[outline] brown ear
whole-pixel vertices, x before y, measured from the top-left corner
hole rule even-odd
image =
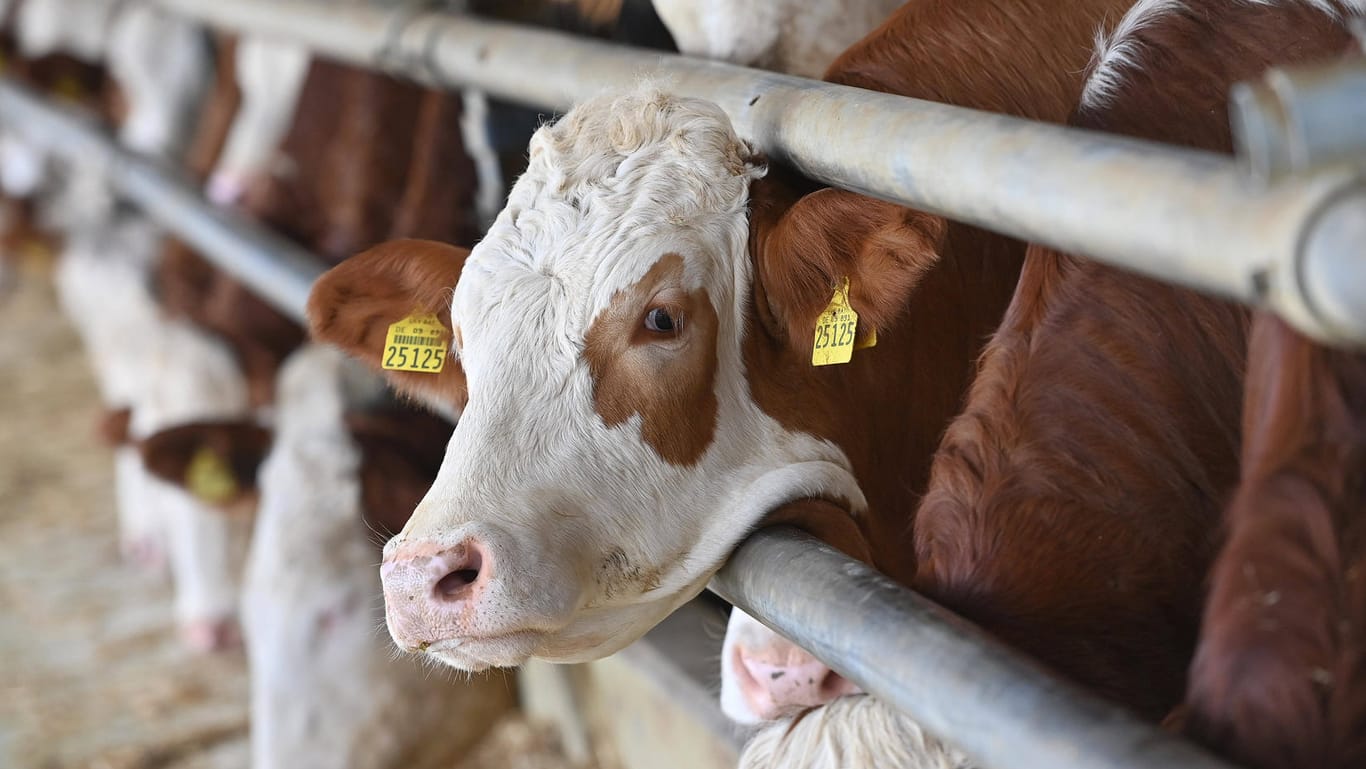
[[[268,430],[247,422],[197,422],[178,426],[161,431],[143,440],[139,446],[145,467],[156,477],[184,488],[206,503],[228,508],[256,493],[256,471],[270,448],[271,435]]]
[[[320,342],[333,344],[376,370],[382,371],[397,391],[423,399],[463,407],[466,391],[463,372],[457,362],[448,358],[440,374],[382,370],[388,326],[412,314],[433,314],[451,331],[450,297],[469,253],[467,249],[425,240],[395,240],[376,246],[341,263],[323,275],[312,288],[307,310],[312,336]]]
[[[430,414],[406,410],[385,412],[355,412],[345,415],[348,428],[361,450],[360,474],[363,518],[372,530],[385,535],[395,534],[401,530],[431,485],[440,468],[453,427],[450,422]]]
[[[807,194],[780,214],[781,206],[765,211],[763,201],[756,201],[754,213],[757,271],[756,300],[769,332],[808,353],[813,342],[816,317],[828,307],[835,289],[846,276],[850,284],[850,303],[859,316],[860,335],[868,327],[884,333],[904,311],[917,284],[937,262],[948,224],[943,218],[843,190],[828,188]]]

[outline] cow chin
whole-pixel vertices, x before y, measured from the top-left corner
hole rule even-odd
[[[444,664],[467,672],[479,672],[495,667],[518,667],[532,658],[563,664],[591,662],[616,653],[637,640],[677,608],[700,593],[710,578],[709,573],[679,593],[642,603],[582,610],[563,627],[554,631],[526,630],[479,638],[458,638],[438,641],[419,651]]]

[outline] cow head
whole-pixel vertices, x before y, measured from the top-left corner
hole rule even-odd
[[[833,441],[783,424],[756,401],[752,377],[769,377],[768,386],[786,387],[784,375],[755,364],[755,356],[784,351],[810,362],[814,320],[830,299],[828,265],[754,263],[749,250],[749,187],[765,170],[714,103],[645,91],[590,101],[534,135],[528,168],[487,237],[472,251],[421,241],[393,241],[343,263],[319,280],[308,307],[315,334],[380,368],[389,326],[414,313],[434,313],[450,333],[450,358],[440,373],[390,372],[392,384],[415,397],[462,412],[439,475],[403,531],[386,545],[383,569],[390,632],[401,646],[467,669],[519,664],[531,656],[568,661],[596,658],[621,648],[701,590],[737,542],[772,509],[797,500],[824,499],[848,516],[866,506],[848,458]],[[896,304],[869,280],[867,318],[876,326],[879,306]],[[839,270],[858,271],[857,253]]]
[[[110,72],[120,84],[128,103],[128,112],[119,130],[121,140],[135,150],[152,155],[174,156],[187,140],[194,110],[209,78],[210,55],[202,28],[159,9],[146,6],[132,6],[120,12],[109,35],[107,62]]]
[[[207,188],[208,198],[221,205],[238,203],[254,181],[275,172],[276,153],[290,126],[306,77],[310,60],[307,49],[292,43],[254,38],[241,38],[236,51],[237,81],[241,91],[241,103],[230,130],[221,156],[210,177]]]

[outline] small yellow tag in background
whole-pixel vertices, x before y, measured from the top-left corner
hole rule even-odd
[[[877,332],[875,327],[869,326],[865,334],[862,334],[855,343],[854,350],[860,350],[877,346]]]
[[[449,332],[433,313],[420,315],[415,313],[389,326],[382,358],[382,368],[388,370],[407,371],[436,374],[443,370],[448,346]]]
[[[822,366],[848,363],[852,358],[857,332],[858,315],[848,303],[849,280],[846,276],[840,285],[836,288],[828,306],[816,319],[812,358],[812,366]]]
[[[223,504],[233,499],[239,492],[238,483],[230,468],[219,454],[207,446],[202,446],[193,456],[186,470],[185,485],[188,491],[196,498],[210,504]]]

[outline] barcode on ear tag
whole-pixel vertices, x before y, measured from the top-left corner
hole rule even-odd
[[[858,315],[849,304],[848,299],[849,280],[845,276],[841,285],[836,288],[828,306],[817,318],[813,343],[812,366],[822,366],[848,363],[852,359],[857,331]]]
[[[185,485],[190,494],[207,504],[223,504],[233,499],[239,492],[238,483],[231,469],[219,454],[207,446],[201,446],[192,457],[185,474]]]
[[[405,371],[436,374],[443,370],[448,346],[449,332],[434,314],[414,314],[388,326],[381,367],[386,370]]]

